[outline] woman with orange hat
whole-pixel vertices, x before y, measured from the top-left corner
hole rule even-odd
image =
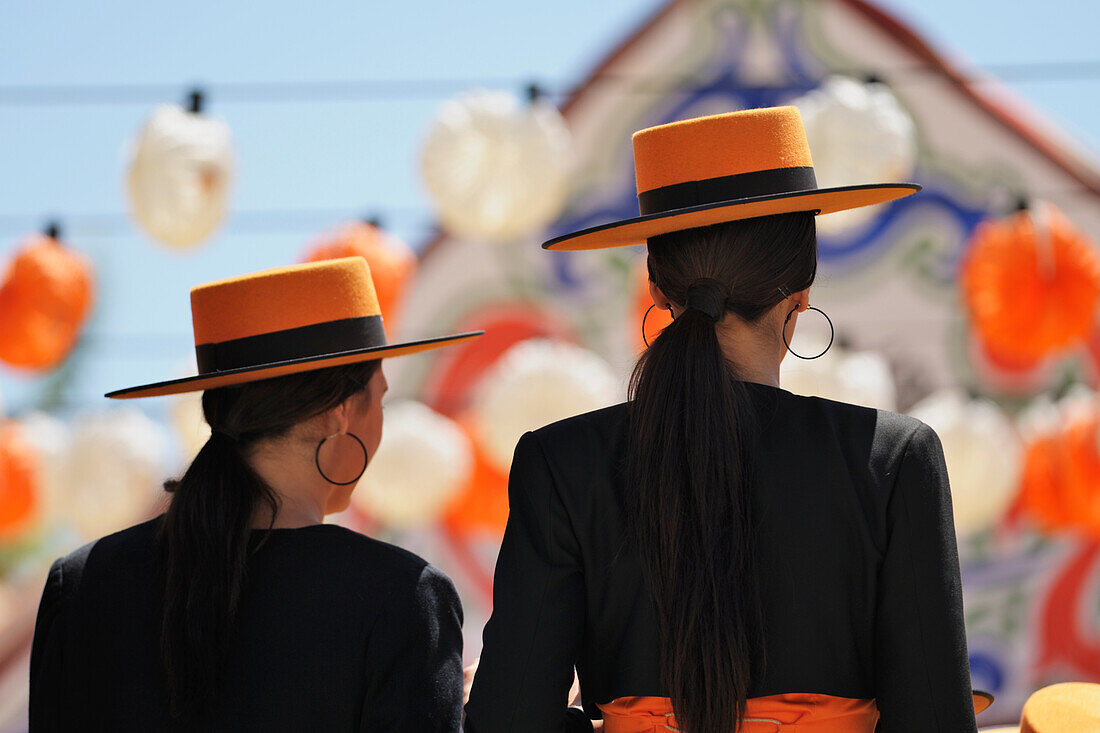
[[[629,403],[571,418],[525,435],[516,448],[509,484],[510,516],[496,567],[494,607],[466,711],[467,732],[593,730],[620,733],[684,730],[693,733],[861,733],[901,731],[960,733],[976,730],[948,481],[938,438],[928,426],[906,416],[790,393],[779,386],[779,370],[800,315],[806,314],[817,267],[815,215],[897,199],[920,189],[916,184],[880,184],[818,189],[800,115],[789,106],[712,116],[642,130],[633,137],[641,216],[558,237],[543,247],[565,251],[647,243],[652,304],[674,318],[642,355],[632,377]],[[584,709],[566,707],[576,668]]]
[[[49,573],[38,616],[31,659],[31,731],[109,730],[113,731],[190,730],[458,731],[461,723],[461,606],[448,578],[411,553],[322,521],[327,514],[344,510],[382,435],[381,397],[387,388],[379,360],[467,341],[474,333],[388,345],[369,271],[363,258],[349,258],[265,271],[196,287],[190,293],[199,375],[109,393],[112,398],[135,398],[202,390],[203,411],[213,433],[180,479],[165,484],[172,497],[164,515],[97,541],[56,562]]]

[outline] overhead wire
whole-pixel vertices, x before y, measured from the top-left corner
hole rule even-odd
[[[528,82],[514,77],[481,77],[427,77],[202,83],[182,84],[155,83],[111,84],[42,84],[0,85],[0,107],[67,106],[153,104],[177,98],[181,88],[199,87],[219,104],[434,99],[474,88],[516,88]],[[976,66],[962,73],[962,78],[969,83],[1011,82],[1022,83],[1072,81],[1100,79],[1100,60],[1066,60],[1060,61],[990,64]],[[586,82],[632,82],[630,90],[644,92],[690,91],[710,83],[710,79],[688,76],[641,76],[600,72]],[[912,82],[939,71],[935,67],[923,65],[877,70],[873,74],[894,84]],[[576,86],[563,83],[540,84],[541,91],[550,96],[563,98],[574,92]],[[868,74],[867,69],[835,71],[862,77]]]
[[[226,82],[190,85],[137,83],[129,84],[0,85],[0,108],[47,106],[153,104],[180,97],[180,89],[190,90],[184,95],[192,106],[197,95],[213,99],[218,104],[422,99],[437,98],[473,88],[524,88],[528,97],[566,97],[576,90],[561,84],[535,84],[512,77],[410,78],[255,82]],[[347,208],[316,208],[239,210],[231,213],[223,233],[240,235],[314,231],[355,216]],[[1100,80],[1100,59],[998,64],[975,67],[962,76],[970,83],[1017,81],[1015,82]],[[713,87],[713,82],[690,76],[643,77],[602,71],[586,83],[631,82],[629,90],[640,93],[663,93]],[[135,233],[127,215],[118,211],[65,215],[68,230],[89,238],[128,236]],[[428,207],[385,207],[385,218],[413,218],[417,221],[401,228],[429,237],[438,231],[432,212]],[[935,70],[931,66],[899,67],[870,75],[865,71],[838,71],[862,78],[886,79],[892,84],[917,79]],[[0,214],[0,237],[8,237],[35,230],[47,217],[29,214]],[[762,87],[730,84],[725,87],[730,91],[751,91]],[[784,88],[783,83],[768,88]]]

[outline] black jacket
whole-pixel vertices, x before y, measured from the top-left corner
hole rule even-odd
[[[226,686],[218,706],[198,729],[209,731],[406,731],[410,733],[460,731],[462,684],[461,607],[450,580],[417,556],[337,526],[322,525],[273,531],[250,560]],[[157,519],[104,538],[56,562],[50,571],[37,619],[31,661],[30,731],[170,731],[159,651],[161,585],[153,558]]]
[[[975,730],[956,545],[947,477],[939,441],[934,431],[914,418],[748,384],[759,421],[752,498],[765,629],[766,669],[751,684],[750,698],[796,691],[877,700],[882,732],[961,733]],[[466,712],[468,733],[560,731],[566,729],[566,697],[577,667],[587,714],[600,717],[595,705],[625,696],[669,696],[661,683],[654,602],[626,529],[620,500],[629,429],[625,404],[558,422],[524,436],[517,447],[509,484],[510,516],[496,567],[493,614],[486,627],[480,664]]]

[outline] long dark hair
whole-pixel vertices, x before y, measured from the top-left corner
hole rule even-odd
[[[181,478],[164,484],[172,495],[158,538],[165,585],[161,649],[172,716],[181,723],[193,723],[215,703],[224,678],[224,670],[246,573],[252,527],[257,511],[267,508],[272,524],[280,507],[277,495],[245,460],[244,452],[257,441],[283,435],[294,425],[329,410],[363,389],[380,363],[371,361],[353,365],[328,368],[229,387],[207,390],[202,397],[204,417],[214,431]]]
[[[646,575],[656,601],[663,683],[671,698],[678,726],[693,733],[728,733],[737,729],[743,717],[750,684],[763,662],[763,637],[753,559],[753,538],[749,489],[751,481],[752,413],[743,384],[721,349],[714,320],[702,310],[685,309],[653,342],[637,363],[630,382],[631,444],[628,467],[631,504],[628,511]],[[684,306],[689,288],[703,278],[719,289],[718,307],[754,324],[783,298],[781,288],[792,294],[810,286],[816,274],[816,237],[814,217],[808,212],[751,219],[662,235],[648,240],[650,278],[674,304]]]

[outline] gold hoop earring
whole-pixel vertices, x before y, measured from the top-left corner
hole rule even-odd
[[[316,467],[320,475],[328,482],[335,485],[342,486],[350,485],[358,482],[365,471],[369,461],[369,457],[368,452],[363,443],[355,434],[348,432],[343,434],[353,439],[359,446],[363,453],[363,467],[352,480],[343,482],[333,480],[326,475],[321,467],[319,455],[321,448],[326,441],[341,434],[339,433],[327,436],[319,442],[315,451],[315,461]]]

